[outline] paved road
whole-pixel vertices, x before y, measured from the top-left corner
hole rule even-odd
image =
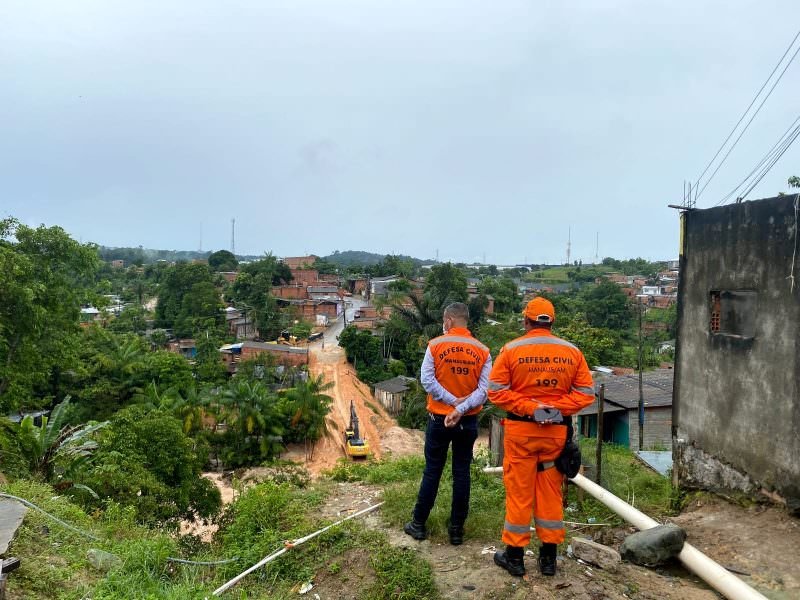
[[[340,317],[329,326],[324,335],[325,347],[331,347],[338,346],[337,336],[341,333],[344,327],[344,320]],[[346,315],[348,324],[352,322],[354,313],[368,303],[358,296],[346,297]],[[322,342],[316,342],[311,346],[321,346]]]

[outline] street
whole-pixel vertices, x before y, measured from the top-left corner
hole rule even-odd
[[[323,337],[326,347],[331,347],[338,346],[337,336],[341,333],[344,328],[344,322],[341,316],[332,323],[325,332]],[[345,313],[348,324],[352,322],[354,318],[354,313],[368,303],[359,296],[345,297]],[[313,344],[313,346],[322,345],[322,340]]]

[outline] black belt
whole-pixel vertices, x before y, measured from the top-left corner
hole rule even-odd
[[[518,415],[513,413],[509,413],[505,416],[508,420],[519,421],[532,422],[536,422],[532,415],[526,416]]]
[[[513,413],[508,413],[505,418],[514,421],[518,421],[538,423],[532,415],[528,415],[524,416]],[[553,425],[562,425],[567,426],[569,416],[561,422],[557,423],[547,423]]]
[[[434,421],[439,422],[444,422],[447,415],[442,415],[434,413],[429,412],[429,418]],[[461,420],[465,420],[471,418],[477,418],[476,414],[471,415],[465,414],[461,416]]]

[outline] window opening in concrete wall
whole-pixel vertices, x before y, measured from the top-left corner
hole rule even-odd
[[[710,295],[710,330],[712,334],[750,338],[754,337],[755,329],[757,292],[750,290],[711,290]]]
[[[711,333],[718,333],[720,330],[720,312],[721,306],[720,291],[713,291],[710,293],[711,301],[711,310],[710,329]]]

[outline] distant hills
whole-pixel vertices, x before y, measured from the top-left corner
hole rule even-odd
[[[123,260],[128,264],[148,264],[163,260],[170,262],[189,261],[196,259],[207,259],[212,252],[208,251],[169,250],[149,249],[141,247],[117,247],[99,246],[99,253],[102,261]],[[382,261],[386,255],[356,250],[348,250],[346,251],[337,251],[321,258],[341,267],[364,266],[374,265]],[[416,265],[434,263],[431,259],[426,260],[404,255],[398,255],[398,258],[411,261]],[[238,261],[252,261],[260,259],[264,255],[246,255],[236,254]]]
[[[367,266],[374,265],[382,261],[386,255],[356,250],[336,251],[328,256],[320,257],[327,261],[343,267],[358,266]],[[415,265],[428,264],[436,262],[430,258],[426,260],[404,255],[394,255],[399,259],[412,261]]]

